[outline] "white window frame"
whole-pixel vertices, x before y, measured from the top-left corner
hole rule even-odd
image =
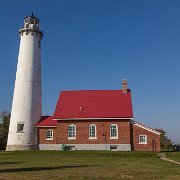
[[[53,140],[53,129],[47,129],[46,132],[46,140]]]
[[[68,139],[76,139],[76,125],[72,124],[68,125]],[[69,137],[69,127],[74,127],[74,137]]]
[[[118,125],[116,124],[110,124],[110,139],[118,139]],[[112,136],[111,130],[114,125],[116,128],[116,136]]]
[[[97,129],[95,124],[90,124],[89,127],[89,138],[87,139],[97,139]],[[95,127],[95,137],[91,137],[92,134],[90,133],[92,132],[91,127]]]
[[[139,144],[147,144],[147,136],[148,135],[143,134],[139,135]],[[141,142],[141,137],[143,137],[145,141]]]
[[[24,133],[24,126],[25,122],[17,122],[17,133]],[[20,126],[22,126],[22,130],[20,130]]]

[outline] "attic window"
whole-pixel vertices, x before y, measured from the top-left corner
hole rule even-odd
[[[17,132],[25,132],[23,131],[24,129],[24,122],[18,122],[17,125]]]

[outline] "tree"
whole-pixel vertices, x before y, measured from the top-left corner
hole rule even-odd
[[[1,113],[0,114],[0,150],[4,150],[6,147],[8,134],[10,119],[10,113],[9,113],[5,111]]]
[[[156,129],[157,131],[161,133],[160,138],[160,140],[161,150],[165,151],[170,150],[171,147],[172,149],[172,143],[173,145],[171,138],[170,140],[166,134],[166,131],[161,128],[162,129]]]

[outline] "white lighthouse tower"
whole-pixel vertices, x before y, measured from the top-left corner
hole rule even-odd
[[[19,31],[21,40],[20,44],[17,69],[16,76],[12,106],[11,116],[9,129],[8,140],[6,149],[7,151],[20,150],[28,150],[37,148],[37,134],[35,126],[38,121],[40,120],[42,112],[42,106],[41,83],[41,41],[43,33],[40,27],[40,20],[32,15],[24,18],[24,23],[23,27]]]

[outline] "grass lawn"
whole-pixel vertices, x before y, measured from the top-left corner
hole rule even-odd
[[[167,152],[165,153],[168,158],[176,161],[180,163],[180,152]]]
[[[172,180],[180,179],[180,165],[167,162],[161,160],[157,157],[156,153],[128,152],[118,152],[96,151],[72,151],[68,152],[56,151],[22,151],[10,152],[0,151],[0,179],[9,179],[13,180],[18,179],[63,179],[113,179],[147,179],[174,179]],[[171,157],[180,155],[180,153],[168,153]]]

